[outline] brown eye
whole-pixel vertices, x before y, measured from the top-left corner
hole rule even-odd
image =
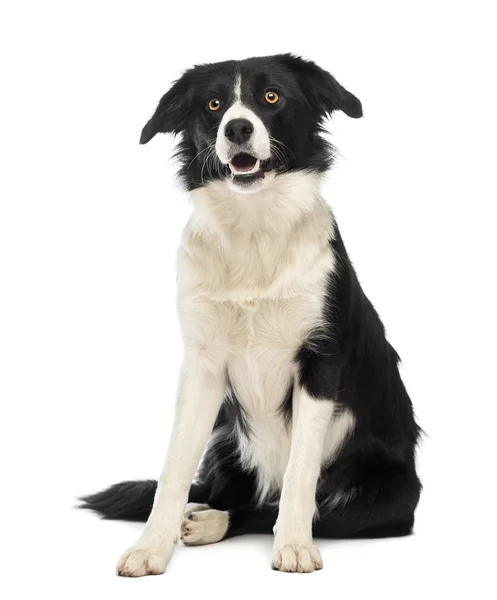
[[[209,101],[208,106],[209,110],[214,111],[220,110],[219,109],[221,105],[220,101],[216,98],[214,98]]]
[[[265,100],[270,104],[275,104],[277,103],[279,99],[279,95],[274,91],[267,91],[265,94]]]

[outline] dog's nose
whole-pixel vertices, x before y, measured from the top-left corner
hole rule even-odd
[[[225,127],[225,135],[231,142],[239,145],[244,143],[249,139],[254,130],[253,125],[249,120],[242,118],[234,119],[228,122]]]

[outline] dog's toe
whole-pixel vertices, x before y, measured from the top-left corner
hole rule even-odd
[[[184,518],[181,529],[181,538],[184,544],[188,546],[215,543],[223,539],[228,529],[229,523],[229,513],[226,511],[222,511],[211,509],[195,511],[188,514],[188,517]]]

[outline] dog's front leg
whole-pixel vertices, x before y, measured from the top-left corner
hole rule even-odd
[[[212,429],[223,399],[226,383],[225,367],[208,360],[203,360],[198,357],[185,359],[180,380],[173,430],[167,455],[155,498],[153,508],[143,533],[138,540],[119,560],[117,568],[120,575],[133,577],[163,573],[177,543],[180,538],[180,530],[184,508],[187,502],[189,489],[201,456]]]
[[[334,404],[331,400],[317,399],[309,395],[304,388],[298,386],[294,393],[293,405],[294,409],[291,446],[289,461],[285,473],[277,521],[274,529],[275,537],[272,558],[272,568],[282,571],[297,572],[311,572],[322,567],[322,561],[319,552],[312,543],[312,523],[316,507],[315,501],[317,481],[319,476],[323,453],[324,442],[334,409]]]

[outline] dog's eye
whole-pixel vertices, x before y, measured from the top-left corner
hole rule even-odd
[[[279,100],[279,95],[274,91],[267,91],[265,94],[265,100],[270,104],[276,104]]]
[[[213,111],[217,111],[221,107],[221,103],[220,102],[217,98],[214,98],[209,101],[208,106],[209,110]]]

